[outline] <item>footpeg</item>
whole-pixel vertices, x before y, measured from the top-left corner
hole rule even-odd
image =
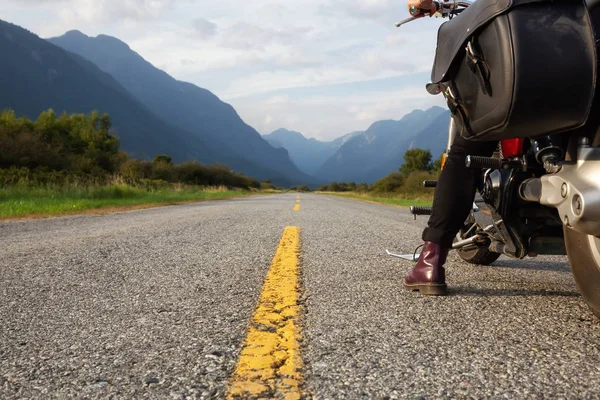
[[[426,188],[436,188],[437,186],[438,181],[432,180],[425,180],[423,183],[423,187]]]
[[[471,156],[470,155],[466,157],[465,164],[467,168],[480,169],[502,169],[504,165],[503,161],[499,159],[489,157]]]
[[[465,160],[465,164],[467,168],[480,169],[490,169],[494,170],[505,169],[521,169],[525,172],[528,168],[527,162],[524,158],[520,159],[516,158],[511,160],[512,159],[507,159],[501,160],[496,158],[475,156],[467,156]]]
[[[427,207],[411,206],[410,208],[410,212],[414,217],[415,221],[417,216],[427,216],[431,215],[433,211],[432,207]]]

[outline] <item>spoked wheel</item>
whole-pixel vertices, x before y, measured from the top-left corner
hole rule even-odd
[[[475,245],[475,244],[457,250],[459,257],[470,264],[481,265],[490,265],[498,259],[501,254],[490,251],[486,245]],[[466,239],[476,234],[476,229],[477,227],[472,224],[467,224],[459,233],[453,242]]]
[[[567,252],[573,274],[578,287],[582,296],[595,315],[600,319],[600,238],[575,231],[569,228],[565,228],[564,233]]]

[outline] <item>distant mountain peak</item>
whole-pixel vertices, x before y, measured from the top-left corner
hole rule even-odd
[[[88,36],[78,30],[70,30],[64,34],[65,37],[78,38],[88,38]]]
[[[295,137],[299,139],[306,139],[306,137],[301,133],[296,131],[290,130],[284,128],[280,128],[265,136],[279,137],[283,135],[290,137]]]
[[[89,36],[78,30],[70,30],[63,35],[49,39],[50,42],[57,41],[67,41],[73,43],[77,43],[80,45],[89,43],[94,40],[109,46],[114,49],[125,50],[132,50],[128,44],[117,38],[109,35],[100,34],[95,37]]]
[[[405,121],[416,118],[423,118],[424,115],[431,115],[436,116],[446,111],[444,108],[438,106],[434,106],[426,110],[416,109],[405,115],[400,121]]]
[[[97,36],[96,35],[96,39],[106,43],[109,44],[121,47],[124,49],[131,50],[129,45],[121,40],[115,37],[107,35],[101,34]]]
[[[434,106],[427,110],[428,111],[437,111],[435,112],[439,111],[441,112],[446,111],[446,109],[442,107],[438,106]]]
[[[414,110],[406,114],[404,118],[417,115],[421,115],[426,112],[425,110],[417,109]]]

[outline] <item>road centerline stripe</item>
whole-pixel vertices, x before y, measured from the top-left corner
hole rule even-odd
[[[300,211],[301,207],[300,204],[296,204],[293,210],[296,211]]]
[[[256,398],[283,398],[292,400],[301,398],[300,385],[302,381],[301,371],[303,364],[301,359],[299,342],[301,337],[300,326],[300,267],[298,258],[300,250],[300,232],[298,227],[286,227],[268,273],[254,314],[250,322],[239,360],[235,370],[229,381],[227,399]]]

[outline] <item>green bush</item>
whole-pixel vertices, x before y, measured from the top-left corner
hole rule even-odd
[[[148,162],[143,160],[131,159],[127,159],[121,164],[119,172],[124,180],[129,184],[134,184],[146,180],[150,179],[152,175],[152,165]]]
[[[431,161],[432,157],[431,153],[427,150],[419,149],[415,149],[407,150],[404,156],[404,164],[400,167],[399,171],[403,177],[407,177],[414,172],[421,171],[431,171],[432,167]]]
[[[359,193],[365,193],[369,191],[369,185],[366,183],[362,183],[358,185],[357,186],[355,190],[355,191]]]
[[[105,114],[101,116],[95,111],[88,115],[78,114],[56,116],[53,110],[44,111],[35,122],[22,118],[18,118],[13,111],[7,110],[0,113],[0,184],[4,186],[25,185],[105,185],[116,180],[131,185],[148,186],[148,182],[163,182],[158,185],[164,187],[164,183],[179,183],[188,185],[211,186],[225,186],[231,188],[260,188],[261,184],[257,180],[232,171],[225,165],[217,165],[207,166],[192,162],[174,165],[170,156],[165,154],[158,154],[152,162],[130,158],[119,150],[119,141],[112,133],[112,126],[109,116]],[[120,196],[121,192],[115,192],[115,196]]]
[[[263,190],[277,190],[278,188],[269,180],[265,180],[260,183],[260,189]]]
[[[432,189],[423,187],[423,182],[426,180],[437,180],[437,174],[429,172],[423,171],[418,171],[410,174],[406,179],[402,188],[402,193],[407,197],[413,198],[430,196],[433,192]]]
[[[67,171],[53,171],[43,167],[33,170],[23,167],[20,168],[14,167],[4,169],[0,169],[0,187],[11,187],[15,186],[28,187],[37,187],[42,186],[46,187],[61,186],[78,186],[101,185],[106,184],[106,178],[83,174],[78,174]]]
[[[323,185],[319,186],[318,191],[343,192],[346,192],[355,191],[357,187],[357,186],[355,182],[333,182],[327,185]]]
[[[400,192],[404,183],[404,179],[401,173],[397,172],[394,172],[376,182],[371,186],[370,191],[377,194],[390,193]]]

